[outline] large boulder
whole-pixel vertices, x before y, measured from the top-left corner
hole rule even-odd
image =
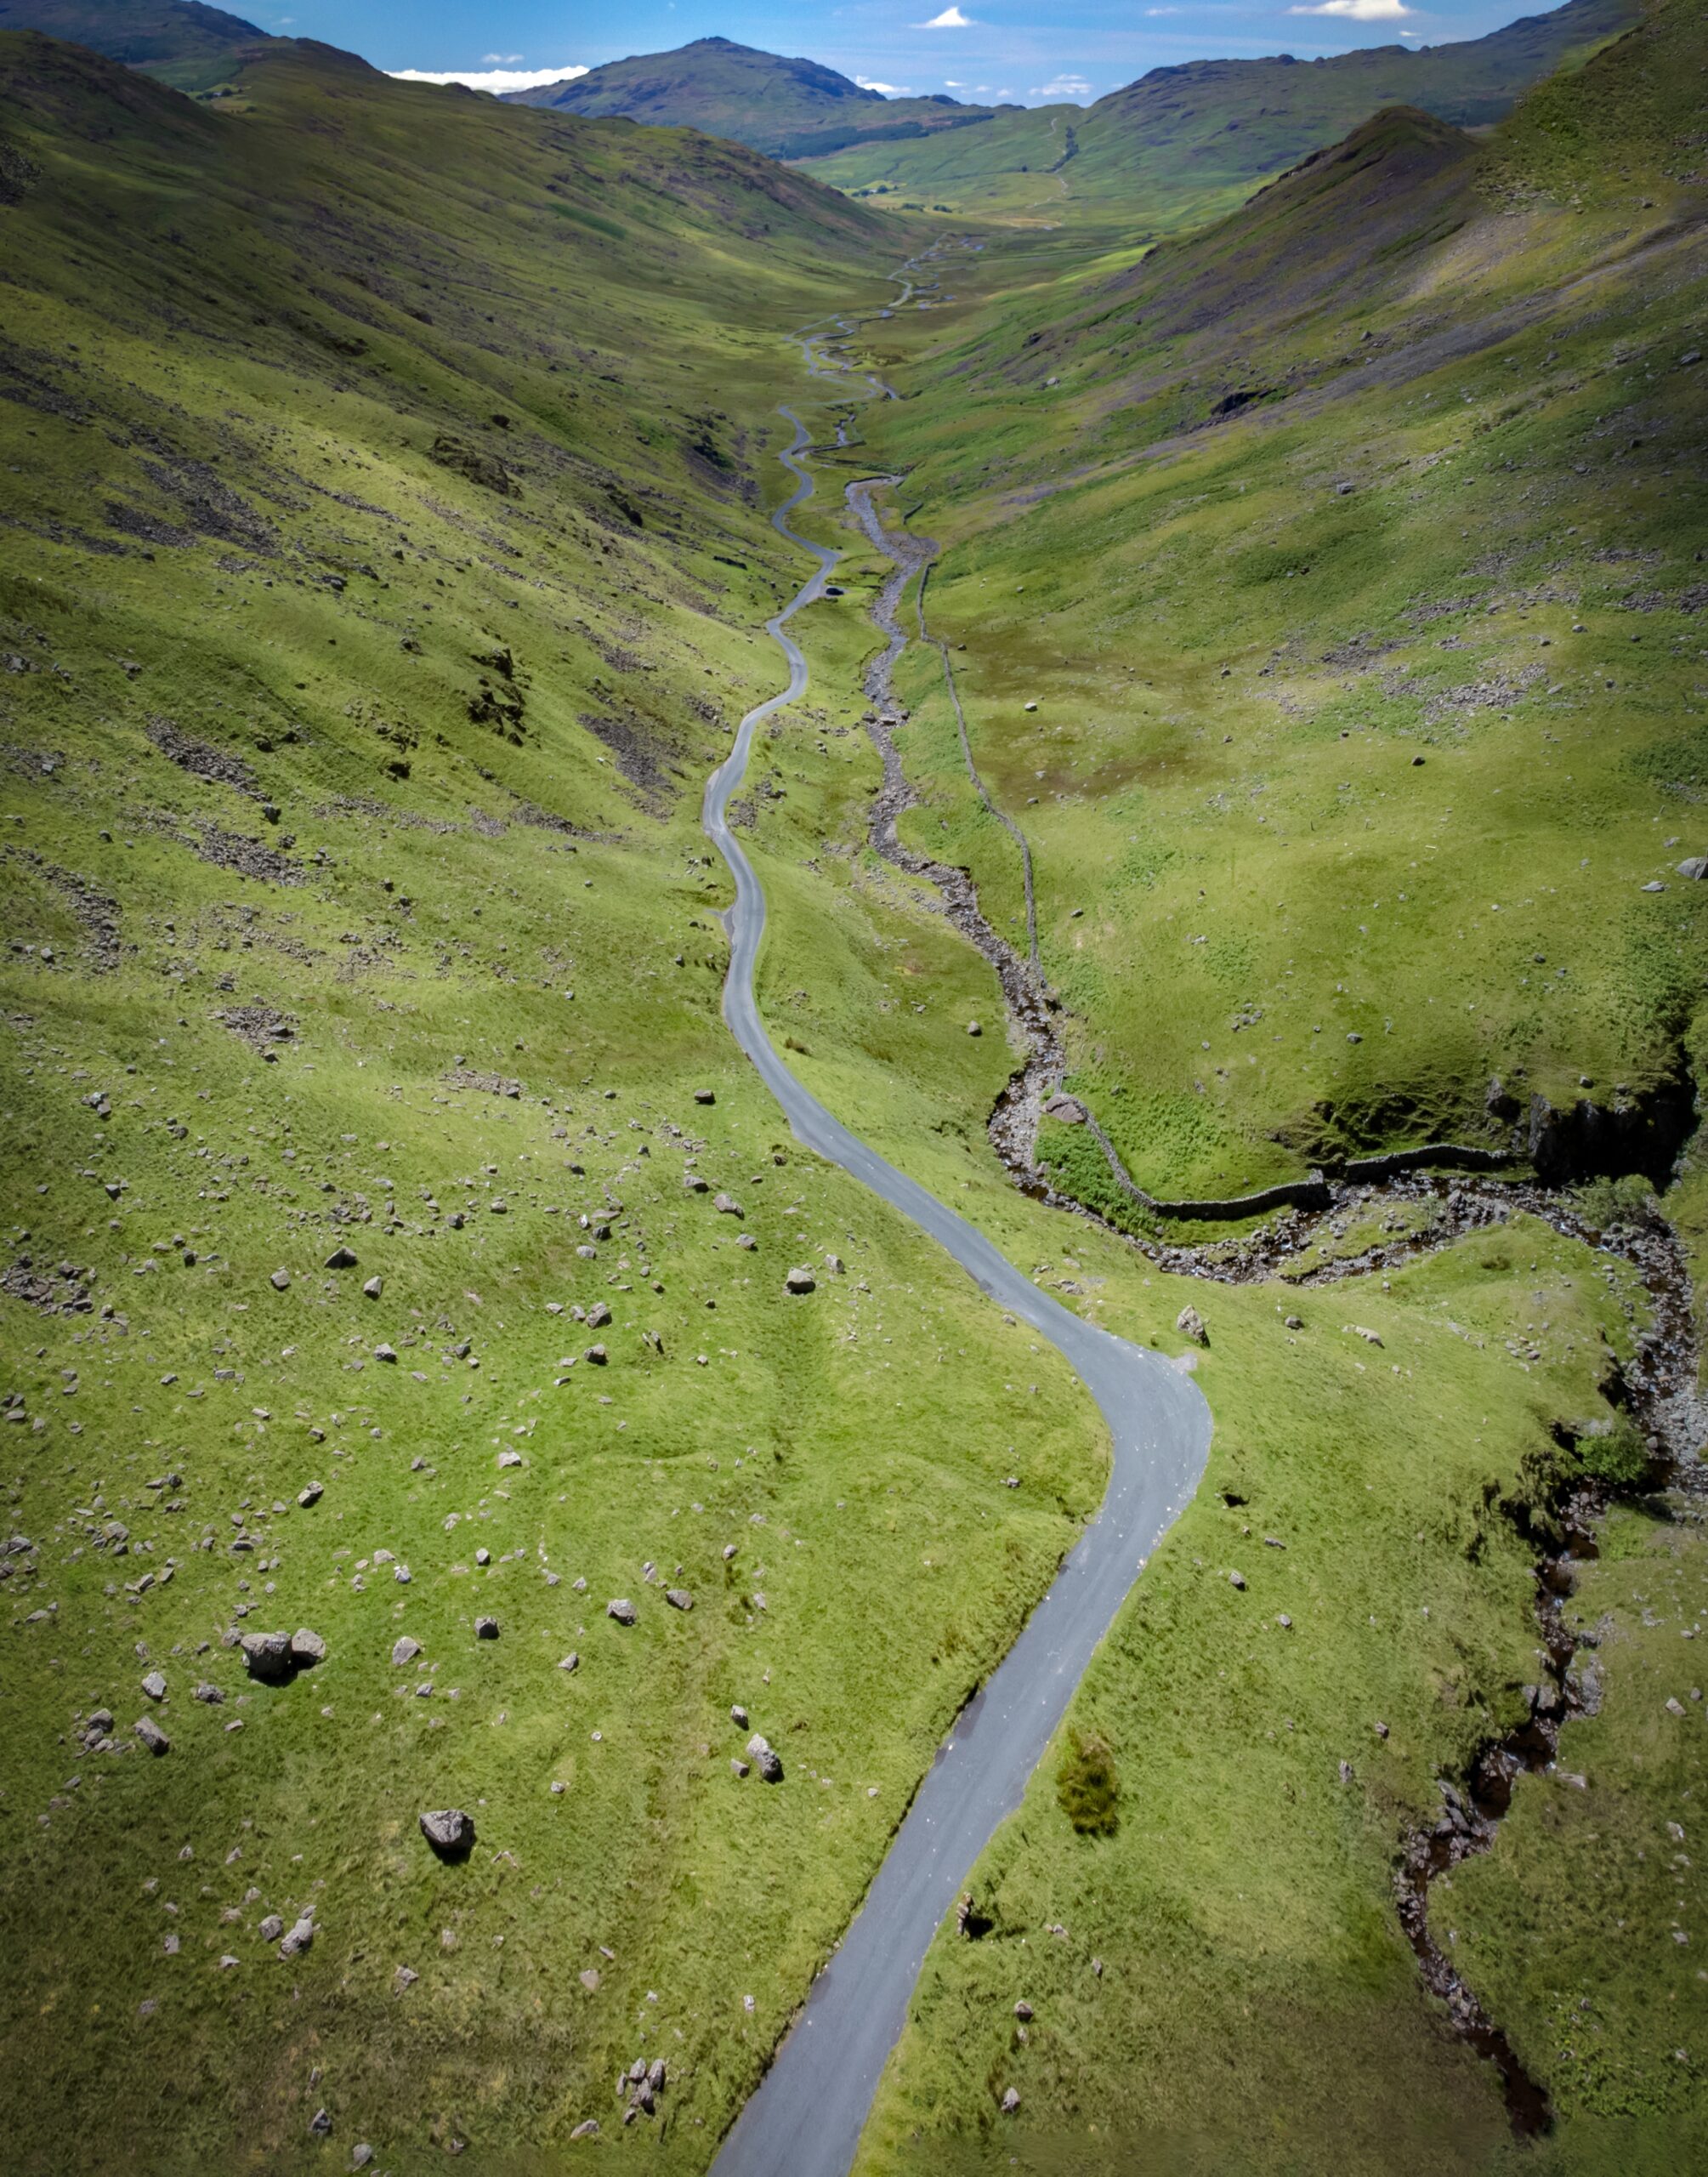
[[[264,1682],[281,1683],[289,1677],[292,1668],[292,1641],[289,1634],[280,1632],[251,1632],[242,1635],[240,1644],[250,1677]]]
[[[451,1809],[422,1812],[418,1823],[424,1838],[438,1856],[449,1859],[466,1856],[476,1841],[474,1819],[462,1810]]]

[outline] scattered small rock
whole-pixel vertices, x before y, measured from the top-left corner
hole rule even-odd
[[[394,1646],[391,1655],[393,1667],[404,1668],[423,1652],[422,1643],[407,1635],[400,1637]]]
[[[816,1282],[812,1270],[805,1265],[790,1268],[786,1276],[786,1288],[792,1294],[804,1295],[815,1291]]]
[[[171,1741],[150,1717],[145,1716],[138,1720],[133,1728],[137,1740],[152,1756],[162,1756],[170,1751]]]
[[[632,1626],[637,1623],[638,1613],[633,1601],[626,1598],[612,1599],[606,1606],[607,1617],[623,1625]]]
[[[782,1781],[783,1767],[780,1758],[762,1735],[756,1733],[751,1737],[746,1751],[763,1779],[770,1784]]]
[[[495,1640],[498,1639],[500,1631],[498,1621],[491,1616],[478,1616],[474,1621],[474,1633],[477,1640]]]
[[[1194,1306],[1188,1304],[1180,1312],[1177,1319],[1177,1328],[1192,1342],[1201,1346],[1208,1346],[1207,1329],[1200,1315]]]

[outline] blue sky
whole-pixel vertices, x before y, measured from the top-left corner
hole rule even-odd
[[[266,28],[341,44],[388,70],[535,76],[675,46],[712,33],[785,54],[805,54],[860,80],[915,94],[944,92],[972,101],[1005,96],[1029,105],[1051,98],[1087,100],[1130,81],[1152,66],[1195,58],[1291,52],[1304,57],[1381,43],[1438,43],[1481,35],[1539,6],[1478,4],[1478,0],[1324,0],[1304,5],[1274,0],[1183,0],[1155,6],[1141,0],[290,0],[278,11],[224,1]]]

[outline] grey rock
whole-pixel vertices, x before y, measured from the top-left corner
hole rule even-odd
[[[508,1449],[499,1452],[497,1463],[500,1469],[519,1468],[524,1463],[522,1454],[514,1449]]]
[[[197,1701],[207,1705],[223,1705],[225,1698],[224,1691],[219,1686],[209,1682],[197,1683],[193,1691],[193,1697]]]
[[[1020,2098],[1016,2089],[1009,2087],[1002,2096],[1001,2107],[1003,2113],[1011,2115],[1017,2112],[1020,2105]]]
[[[633,1601],[623,1597],[609,1601],[606,1607],[607,1617],[623,1625],[632,1626],[637,1622],[638,1613]]]
[[[1042,1106],[1043,1115],[1063,1123],[1075,1125],[1085,1123],[1087,1117],[1086,1108],[1077,1099],[1064,1094],[1058,1094],[1047,1100]]]
[[[474,1621],[474,1630],[476,1640],[496,1640],[499,1636],[499,1623],[496,1618],[489,1616],[478,1616]]]
[[[715,1091],[708,1088],[697,1089],[694,1093],[694,1100],[697,1105],[713,1105],[716,1101]]]
[[[281,1266],[275,1270],[270,1276],[270,1282],[275,1289],[282,1293],[289,1288],[291,1282],[291,1277],[288,1270]]]
[[[666,1589],[666,1600],[670,1606],[681,1611],[691,1611],[694,1606],[692,1594],[687,1590],[678,1588],[670,1588]]]
[[[312,1945],[316,1930],[311,1917],[304,1915],[298,1918],[283,1937],[280,1944],[280,1956],[287,1960],[309,1949]]]
[[[1200,1315],[1194,1306],[1189,1304],[1181,1310],[1177,1319],[1177,1328],[1192,1342],[1201,1346],[1207,1346],[1209,1342],[1207,1329]]]
[[[576,2125],[569,2135],[571,2141],[597,2138],[599,2134],[599,2126],[597,2120],[587,2119]]]
[[[281,1682],[290,1674],[292,1639],[285,1632],[253,1632],[242,1634],[240,1643],[250,1677],[267,1682]]]
[[[397,1668],[403,1668],[423,1652],[422,1644],[410,1636],[401,1636],[394,1644],[391,1654],[391,1663]]]
[[[364,1282],[361,1289],[365,1297],[376,1300],[382,1296],[383,1287],[383,1278],[377,1275]]]
[[[324,1266],[329,1270],[349,1269],[358,1265],[358,1257],[348,1246],[340,1245],[326,1259]]]
[[[329,2135],[332,2129],[332,2121],[329,2113],[325,2108],[321,2106],[309,2121],[309,2129],[312,2134],[321,2139]]]
[[[967,1032],[969,1037],[976,1038],[982,1036],[982,1026],[977,1020],[967,1022]]]
[[[167,1689],[166,1678],[160,1671],[155,1670],[146,1674],[141,1682],[141,1689],[150,1699],[157,1702],[164,1700]]]
[[[1677,873],[1688,881],[1699,881],[1708,878],[1708,857],[1689,857],[1677,866]]]
[[[595,1366],[604,1366],[609,1358],[607,1349],[603,1343],[597,1343],[586,1350],[584,1356],[587,1361]]]
[[[291,1637],[289,1646],[290,1661],[294,1668],[310,1668],[324,1660],[327,1651],[326,1643],[323,1638],[309,1628],[299,1628]]]
[[[586,1322],[589,1328],[598,1329],[611,1324],[612,1317],[610,1308],[604,1301],[598,1301],[587,1311]]]
[[[311,1507],[318,1502],[324,1492],[324,1485],[318,1481],[310,1481],[299,1493],[297,1500],[299,1506],[305,1509]]]
[[[738,1703],[732,1706],[729,1713],[732,1722],[741,1728],[747,1728],[750,1721],[748,1711],[743,1705]]]
[[[472,1817],[462,1810],[451,1809],[421,1813],[418,1824],[424,1837],[435,1851],[446,1857],[464,1855],[471,1850],[475,1840],[475,1828]]]
[[[360,2170],[367,2167],[375,2159],[375,2150],[369,2143],[362,2142],[356,2145],[351,2151],[351,2170]]]
[[[145,1716],[138,1720],[133,1728],[137,1740],[151,1755],[162,1756],[170,1751],[170,1740],[150,1717]]]
[[[746,1215],[742,1207],[733,1196],[724,1192],[720,1192],[714,1196],[714,1208],[717,1212],[740,1219]]]
[[[399,1359],[397,1350],[388,1343],[382,1342],[373,1349],[373,1357],[377,1361],[394,1366]]]
[[[767,1782],[775,1783],[780,1782],[783,1776],[783,1767],[780,1758],[763,1735],[755,1733],[749,1741],[746,1752],[761,1777]]]
[[[786,1276],[786,1288],[791,1294],[808,1294],[814,1291],[816,1282],[812,1270],[805,1265],[790,1268]]]
[[[573,1673],[579,1668],[579,1652],[572,1651],[563,1658],[559,1666],[559,1669],[568,1673]]]
[[[1016,2002],[1013,2007],[1013,2016],[1022,2022],[1030,2022],[1035,2015],[1033,2006],[1027,2000],[1022,1999]]]
[[[258,1932],[260,1940],[268,1943],[276,1942],[282,1937],[284,1931],[284,1924],[281,1917],[275,1913],[266,1916],[259,1924]]]

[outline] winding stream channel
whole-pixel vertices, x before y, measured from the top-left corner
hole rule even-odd
[[[780,457],[797,486],[773,519],[778,531],[816,562],[812,576],[767,626],[789,666],[787,686],[743,718],[729,755],[707,782],[704,827],[733,873],[736,899],[723,918],[731,947],[723,1009],[729,1028],[807,1147],[844,1168],[936,1239],[993,1300],[1052,1341],[1075,1370],[1101,1410],[1112,1441],[1109,1480],[1103,1504],[1002,1663],[956,1720],[897,1832],[868,1895],[760,2085],[726,2140],[714,2166],[722,2177],[845,2177],[931,1939],[996,1827],[1016,1806],[1094,1651],[1158,1540],[1190,1498],[1208,1457],[1211,1416],[1200,1391],[1167,1361],[1080,1319],[1014,1268],[985,1236],[872,1151],[809,1094],[780,1057],[760,1019],[753,979],[767,912],[763,888],[729,824],[728,807],[743,777],[758,726],[806,691],[809,667],[786,623],[821,596],[840,554],[799,536],[788,518],[814,490],[800,458],[810,441],[805,426],[786,409],[796,438]]]

